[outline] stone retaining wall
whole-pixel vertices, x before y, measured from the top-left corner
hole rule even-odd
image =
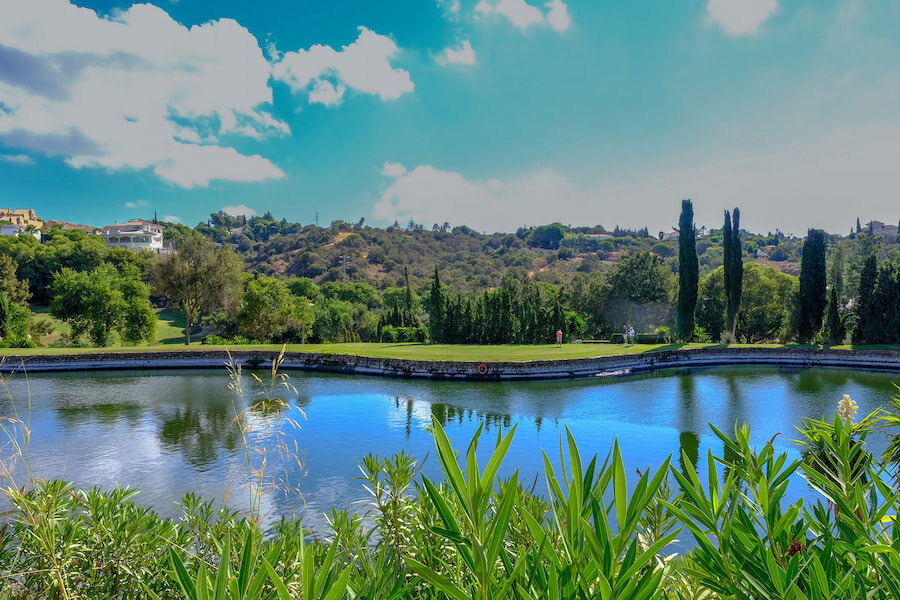
[[[339,373],[458,380],[516,380],[604,376],[669,368],[748,364],[752,365],[813,366],[828,366],[900,371],[900,352],[876,350],[837,350],[786,348],[701,348],[703,349],[654,351],[648,353],[587,358],[521,362],[489,362],[435,361],[369,357],[350,355],[289,352],[285,354],[284,368]],[[9,356],[0,366],[0,371],[7,372],[25,370],[31,372],[126,369],[223,368],[228,358],[224,350],[195,351],[104,352],[60,355]],[[259,365],[267,368],[278,351],[234,351],[231,356],[245,366]]]

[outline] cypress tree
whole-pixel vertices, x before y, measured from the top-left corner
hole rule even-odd
[[[809,228],[807,238],[802,248],[797,314],[798,339],[802,342],[809,342],[821,328],[826,302],[826,275],[825,242],[824,231]]]
[[[861,232],[861,226],[859,217],[857,217],[856,224],[856,232],[857,234]]]
[[[834,345],[842,343],[846,334],[846,331],[840,316],[839,309],[839,301],[836,287],[832,286],[830,292],[825,323],[825,330],[829,344]]]
[[[436,265],[434,274],[434,278],[431,290],[429,317],[429,328],[432,342],[443,342],[444,300],[441,288],[438,269]]]
[[[740,216],[739,208],[735,208],[732,216],[725,210],[725,223],[723,227],[724,263],[724,282],[726,298],[726,330],[730,332],[730,340],[734,340],[737,318],[741,300],[743,279],[743,265],[741,248],[739,220]]]
[[[699,266],[696,248],[696,231],[693,220],[693,211],[691,199],[682,200],[682,209],[679,221],[679,288],[677,304],[677,326],[679,339],[686,342],[692,338],[694,330],[696,303],[697,305],[699,278]]]

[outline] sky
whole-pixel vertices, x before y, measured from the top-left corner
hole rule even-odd
[[[193,225],[215,211],[250,215],[266,213],[303,223],[364,220],[371,225],[451,223],[490,232],[548,223],[673,229],[683,198],[692,198],[698,225],[721,227],[723,210],[740,206],[744,228],[804,235],[809,226],[845,234],[858,218],[895,223],[900,217],[900,4],[894,0],[628,0],[265,0],[158,0],[144,5],[110,0],[0,0],[0,206],[35,208],[40,217],[102,226],[133,217],[158,217]]]

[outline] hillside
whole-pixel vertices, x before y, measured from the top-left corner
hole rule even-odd
[[[506,233],[483,234],[464,226],[450,228],[448,224],[430,229],[411,223],[406,227],[372,228],[361,222],[354,224],[338,221],[328,227],[304,226],[275,220],[269,215],[242,220],[217,213],[205,224],[197,225],[197,230],[221,242],[234,244],[252,270],[265,274],[311,278],[317,283],[346,280],[367,282],[379,289],[402,285],[404,267],[409,267],[411,281],[419,287],[439,266],[444,282],[458,289],[480,289],[496,287],[507,270],[514,267],[525,270],[536,280],[558,284],[570,281],[577,273],[601,273],[627,255],[648,250],[677,270],[678,239],[663,239],[663,231],[654,237],[645,230],[607,230],[600,226],[589,228],[571,228],[556,224]],[[747,259],[755,261],[757,249],[763,249],[770,257],[764,261],[792,275],[798,272],[800,241],[778,234],[762,236],[744,232],[743,238]],[[721,232],[701,230],[698,241],[702,275],[722,264]]]

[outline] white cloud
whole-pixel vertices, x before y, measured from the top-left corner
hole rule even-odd
[[[399,177],[405,174],[406,170],[405,166],[400,163],[391,163],[386,161],[383,166],[382,173],[384,176],[394,178]]]
[[[548,9],[545,14],[541,9],[528,3],[524,0],[480,0],[475,9],[476,13],[483,16],[498,15],[505,17],[515,26],[523,30],[533,25],[548,25],[557,31],[565,31],[570,27],[571,22],[566,3],[562,0],[551,0],[544,5]]]
[[[395,99],[406,93],[413,92],[414,86],[407,71],[393,68],[389,60],[397,55],[399,48],[390,37],[380,35],[364,27],[360,27],[357,40],[338,51],[329,46],[315,45],[306,50],[285,53],[281,59],[272,66],[273,78],[286,82],[295,93],[309,91],[309,103],[335,104],[340,100],[347,89],[378,96],[383,100]]]
[[[450,47],[445,48],[442,52],[435,57],[436,62],[443,66],[449,64],[455,64],[474,65],[476,62],[476,56],[469,40],[467,39],[460,42],[456,48]]]
[[[900,172],[896,168],[896,157],[900,155],[900,123],[881,123],[867,127],[854,125],[797,138],[779,137],[774,144],[736,150],[727,143],[685,157],[640,163],[626,169],[599,164],[592,170],[598,174],[577,182],[551,170],[539,169],[512,177],[477,179],[423,164],[389,180],[372,210],[373,219],[386,223],[412,220],[426,224],[448,222],[468,225],[480,231],[513,231],[518,227],[559,221],[566,224],[638,227],[648,226],[651,232],[668,231],[677,223],[681,198],[693,198],[697,225],[721,228],[722,210],[740,206],[743,226],[752,231],[765,232],[777,229],[802,236],[810,226],[845,235],[858,216],[864,222],[873,219],[895,224],[899,216],[896,195],[884,190],[900,190]]]
[[[248,218],[255,216],[256,214],[255,210],[248,207],[245,205],[242,204],[234,206],[226,206],[221,209],[223,212],[233,217],[244,216]]]
[[[163,217],[163,221],[169,222],[172,223],[181,223],[182,221],[181,217],[171,215],[167,215]]]
[[[0,161],[16,164],[25,165],[29,165],[34,164],[35,160],[30,156],[23,154],[8,155],[6,154],[0,154]]]
[[[570,222],[582,221],[584,214],[592,208],[587,194],[573,186],[564,176],[544,169],[517,177],[506,179],[469,180],[459,173],[439,170],[429,165],[423,165],[395,178],[373,209],[373,217],[386,222],[414,220],[423,223],[450,221],[471,226],[479,230],[492,231],[511,231],[522,225],[535,225],[557,221]]]
[[[562,32],[566,31],[571,25],[571,18],[568,12],[567,5],[561,0],[552,0],[545,5],[549,8],[546,19],[550,26],[557,31]]]
[[[211,180],[256,181],[284,176],[280,169],[264,157],[244,155],[232,147],[214,144],[224,136],[260,136],[288,134],[288,127],[260,107],[271,102],[270,67],[255,37],[232,19],[223,19],[188,28],[176,22],[161,8],[145,3],[102,17],[90,9],[76,7],[67,0],[0,0],[0,89],[0,103],[8,110],[0,114],[0,137],[7,145],[64,157],[71,166],[122,169],[152,169],[157,176],[181,187],[206,186]]]
[[[756,32],[762,24],[776,12],[778,7],[778,0],[709,0],[707,7],[707,12],[710,19],[719,25],[731,36],[738,36],[751,34]]]
[[[146,200],[141,199],[136,201],[128,201],[124,203],[125,207],[130,208],[136,208],[146,206],[149,204]]]

